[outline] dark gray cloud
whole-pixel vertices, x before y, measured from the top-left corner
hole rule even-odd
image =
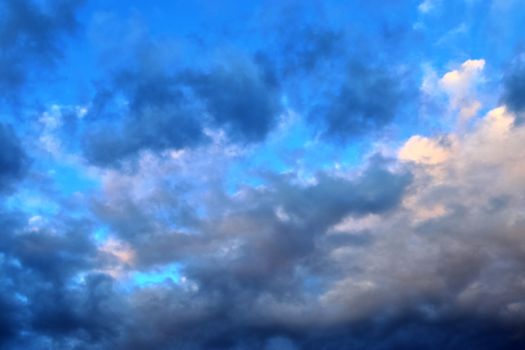
[[[0,123],[0,192],[3,192],[9,189],[14,182],[21,179],[26,172],[29,161],[28,157],[23,149],[19,139],[10,125]]]
[[[107,96],[104,91],[97,95],[94,109],[87,117],[95,119],[85,134],[83,142],[86,157],[95,164],[106,166],[114,166],[123,160],[131,158],[143,150],[158,151],[169,149],[179,149],[199,145],[206,140],[197,112],[183,94],[177,84],[168,77],[161,75],[146,76],[140,72],[122,74],[117,80],[115,88],[116,92],[124,93],[128,100],[129,105],[120,109],[114,106],[112,100],[104,100],[103,96]]]
[[[264,66],[248,60],[238,60],[233,59],[223,66],[218,67],[207,73],[193,72],[187,72],[183,79],[195,92],[205,106],[205,110],[211,117],[215,125],[226,129],[228,137],[235,141],[246,143],[264,140],[267,135],[275,125],[277,116],[281,109],[279,92],[277,82],[271,71],[267,71]]]
[[[278,20],[278,29],[272,31],[273,42],[267,47],[256,48],[253,53],[230,53],[215,47],[199,47],[199,58],[193,66],[167,54],[174,43],[161,40],[145,32],[139,24],[132,23],[129,32],[140,33],[130,39],[124,31],[115,47],[105,48],[102,54],[104,65],[109,67],[108,73],[93,101],[89,120],[104,120],[98,125],[93,122],[84,138],[85,154],[91,162],[104,166],[115,166],[123,160],[132,159],[144,149],[157,152],[168,149],[194,148],[210,140],[205,131],[223,129],[229,141],[244,144],[263,141],[276,125],[279,113],[283,112],[282,101],[286,100],[291,108],[301,113],[330,141],[346,141],[381,129],[388,124],[401,112],[409,97],[410,78],[400,63],[405,59],[396,44],[403,45],[408,29],[395,27],[382,30],[379,42],[369,42],[369,38],[326,25],[306,22],[300,17],[287,21]],[[377,56],[376,49],[387,43],[393,55],[384,54]],[[210,52],[220,52],[219,58],[209,60]],[[115,106],[115,99],[120,99],[120,107]],[[123,99],[128,107],[122,108]]]
[[[32,330],[41,334],[45,334],[65,348],[71,348],[66,338],[78,339],[80,344],[103,343],[106,339],[117,336],[119,327],[123,321],[121,312],[122,304],[114,287],[112,278],[103,274],[88,274],[78,288],[62,289],[55,286],[48,288],[41,284],[36,292],[40,293],[39,299],[32,299],[29,308],[31,312],[30,326]]]
[[[516,122],[522,123],[525,117],[525,54],[521,53],[510,65],[510,67],[504,78],[504,89],[502,99],[503,101],[509,109],[517,114]]]
[[[351,62],[342,83],[336,91],[329,94],[325,99],[312,109],[309,116],[310,120],[320,126],[321,133],[326,139],[347,142],[367,133],[381,130],[385,126],[389,124],[398,114],[406,101],[408,89],[408,77],[404,74],[396,71],[397,67],[385,65],[370,65],[364,62]]]
[[[85,257],[94,254],[93,246],[88,237],[84,234],[78,232],[64,233],[59,235],[47,234],[42,234],[38,232],[17,236],[11,243],[7,251],[18,259],[26,269],[39,275],[43,278],[51,281],[56,279],[57,283],[65,280],[73,274],[91,265]]]
[[[215,130],[222,129],[229,141],[247,144],[264,140],[275,124],[281,108],[278,84],[269,68],[257,58],[230,57],[228,60],[201,70],[189,69],[178,71],[170,66],[173,62],[160,59],[139,61],[130,66],[119,66],[110,78],[109,86],[102,87],[94,98],[91,111],[86,119],[90,123],[84,137],[84,148],[86,157],[94,164],[105,166],[116,166],[124,160],[132,159],[143,150],[158,152],[170,149],[194,148],[210,141],[205,129]],[[162,56],[162,50],[145,38],[149,49],[158,51]],[[118,105],[118,98],[124,98],[126,106]],[[135,50],[132,45],[129,50]]]
[[[312,130],[324,135],[324,142],[354,142],[359,138],[382,130],[417,101],[418,88],[414,78],[417,74],[416,70],[410,69],[420,48],[415,48],[413,44],[417,39],[414,29],[389,13],[404,12],[413,5],[405,4],[389,4],[381,7],[374,3],[363,3],[359,12],[342,5],[336,9],[327,4],[290,2],[278,8],[276,19],[270,16],[268,32],[273,34],[270,44],[264,53],[275,67],[288,102],[292,109],[303,115],[312,126]],[[348,22],[335,24],[327,19],[334,15],[333,11],[348,11]],[[358,28],[360,22],[366,22],[367,32]]]
[[[43,77],[42,72],[55,65],[57,60],[62,54],[62,39],[73,32],[77,25],[75,13],[82,0],[56,0],[43,1],[21,0],[2,0],[0,4],[0,16],[2,20],[0,24],[0,90],[2,99],[19,100],[18,91],[36,76]]]
[[[122,301],[116,299],[112,278],[108,276],[92,272],[97,266],[98,253],[88,234],[92,228],[88,223],[71,220],[65,217],[56,218],[60,225],[46,229],[32,229],[26,226],[27,218],[20,214],[2,209],[0,216],[2,224],[2,241],[0,245],[0,270],[3,276],[0,282],[0,303],[2,331],[0,333],[0,344],[2,348],[11,349],[23,348],[34,349],[53,347],[68,349],[76,348],[74,344],[84,347],[90,343],[96,343],[116,334],[118,326],[117,317]]]
[[[388,170],[382,159],[374,159],[362,174],[352,179],[322,173],[315,184],[299,184],[292,176],[272,175],[267,178],[270,185],[267,189],[248,189],[242,197],[227,199],[210,219],[201,221],[195,234],[185,234],[172,231],[167,227],[158,227],[159,222],[152,219],[147,202],[134,202],[129,196],[100,210],[100,217],[136,249],[138,263],[144,268],[176,260],[184,265],[184,274],[191,283],[186,285],[167,284],[154,288],[148,288],[135,292],[129,304],[123,304],[118,310],[126,321],[119,326],[120,336],[110,332],[100,339],[85,337],[93,343],[106,348],[125,349],[131,347],[138,349],[154,348],[223,349],[246,348],[271,349],[277,346],[292,348],[314,347],[324,331],[312,337],[305,335],[313,329],[294,326],[278,319],[273,306],[269,306],[265,314],[264,300],[288,302],[308,302],[308,295],[303,295],[306,281],[319,279],[318,274],[323,273],[327,280],[312,283],[312,294],[337,272],[324,263],[324,250],[327,230],[347,215],[359,217],[372,213],[385,213],[397,207],[412,177],[406,172],[394,173]],[[73,329],[63,327],[61,323],[52,329],[39,328],[40,332],[65,339],[85,339],[74,329],[85,329],[79,325],[78,314],[68,310],[64,315]],[[79,305],[76,299],[67,299],[69,307]],[[171,207],[179,205],[170,199],[164,205]],[[284,211],[284,218],[275,212],[278,207]],[[47,323],[54,325],[59,321],[45,319]],[[90,334],[96,331],[90,328],[84,331]],[[154,206],[159,209],[158,197]]]
[[[294,174],[264,175],[265,186],[244,189],[234,196],[216,193],[217,199],[209,203],[222,203],[193,226],[191,232],[179,232],[157,218],[149,208],[166,206],[176,211],[181,204],[172,196],[165,202],[157,196],[139,199],[127,195],[100,207],[98,216],[137,251],[137,268],[144,269],[164,263],[179,262],[185,281],[178,283],[168,282],[138,291],[125,309],[129,321],[122,330],[123,337],[112,337],[112,348],[146,348],[231,349],[270,349],[276,346],[300,349],[335,349],[502,348],[517,349],[524,344],[523,329],[517,322],[521,308],[523,287],[512,276],[523,268],[521,240],[514,232],[523,222],[505,226],[507,215],[513,215],[514,204],[510,198],[495,202],[491,194],[486,204],[482,198],[469,206],[462,205],[465,193],[457,192],[457,184],[434,184],[428,176],[415,178],[395,164],[377,157],[369,160],[369,165],[353,178],[320,172],[312,182],[301,182]],[[427,201],[445,201],[448,213],[420,222],[413,218]],[[423,201],[412,210],[399,204],[416,194]],[[351,223],[336,232],[333,227],[349,218]],[[375,219],[373,227],[362,229],[362,224]],[[465,188],[478,189],[480,184],[470,183]],[[429,191],[428,198],[420,191]]]
[[[298,184],[294,175],[266,174],[269,189],[248,188],[241,198],[237,200],[216,192],[213,196],[223,204],[214,210],[209,220],[203,221],[194,217],[191,229],[202,233],[194,235],[174,234],[158,229],[159,221],[148,200],[138,202],[125,194],[115,200],[105,202],[97,200],[95,205],[96,211],[123,239],[143,247],[137,254],[142,254],[149,265],[159,262],[151,259],[166,259],[162,262],[193,255],[192,248],[199,251],[219,249],[216,245],[226,238],[230,240],[243,237],[244,231],[234,229],[237,221],[251,235],[245,238],[260,240],[257,244],[248,244],[246,248],[268,249],[261,253],[255,252],[245,252],[246,258],[278,254],[275,259],[267,258],[275,262],[288,260],[312,252],[316,239],[347,215],[362,216],[374,213],[385,213],[397,206],[411,180],[411,175],[407,172],[394,173],[386,168],[387,161],[381,157],[373,157],[365,171],[356,178],[350,179],[323,173],[318,174],[315,184]],[[164,201],[156,195],[152,199],[157,203],[156,210],[165,206],[171,218],[180,221],[188,215],[187,204],[177,196],[165,197]],[[185,190],[178,189],[181,197]],[[144,248],[151,245],[151,249]]]

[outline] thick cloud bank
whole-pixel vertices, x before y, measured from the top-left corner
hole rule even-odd
[[[176,169],[183,170],[185,159],[165,163],[151,158],[138,173],[121,178],[116,170],[107,174],[103,193],[94,199],[97,217],[109,226],[115,237],[103,245],[94,244],[85,234],[92,229],[89,222],[67,221],[53,231],[20,229],[14,216],[4,215],[6,231],[1,249],[8,278],[4,280],[4,344],[54,344],[59,347],[118,348],[320,348],[340,349],[347,348],[518,348],[523,344],[520,325],[525,315],[522,297],[524,198],[521,189],[525,175],[522,170],[524,129],[513,125],[513,116],[502,107],[490,111],[467,135],[449,134],[432,139],[414,135],[400,148],[398,161],[373,156],[366,167],[353,173],[321,173],[309,180],[300,180],[295,174],[279,175],[267,174],[266,186],[245,188],[232,196],[215,190],[203,196],[206,215],[201,217],[181,196],[187,191],[163,186]],[[122,290],[120,285],[134,269],[146,271],[174,262],[180,266],[177,278],[131,290]],[[178,228],[172,226],[175,221],[188,223]],[[150,189],[141,188],[143,182],[150,182]],[[21,328],[31,333],[22,337]]]

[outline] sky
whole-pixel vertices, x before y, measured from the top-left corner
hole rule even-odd
[[[28,349],[104,350],[109,349],[258,350],[525,349],[525,35],[525,3],[520,0],[353,0],[349,1],[205,0],[0,0],[0,349]]]

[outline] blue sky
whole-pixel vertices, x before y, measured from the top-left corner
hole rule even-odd
[[[192,1],[0,0],[0,219],[3,229],[0,245],[0,348],[13,349],[502,349],[523,349],[525,225],[525,125],[525,38],[520,27],[525,23],[525,5],[519,0]]]

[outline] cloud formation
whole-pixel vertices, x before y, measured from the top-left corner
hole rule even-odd
[[[135,158],[143,151],[163,151],[195,148],[211,141],[211,130],[220,129],[232,143],[249,144],[263,141],[276,124],[281,108],[279,85],[270,68],[255,57],[232,56],[224,57],[220,63],[210,65],[202,70],[177,68],[171,57],[164,54],[169,48],[169,43],[156,41],[148,37],[139,36],[120,49],[125,55],[138,55],[133,63],[116,61],[109,87],[101,86],[91,104],[91,111],[86,118],[94,120],[94,125],[84,136],[83,145],[86,157],[94,164],[102,166],[115,166],[127,160]],[[144,57],[143,51],[145,47],[152,52]]]
[[[232,197],[219,192],[207,197],[210,206],[222,201],[221,208],[210,207],[207,218],[198,219],[188,232],[173,230],[156,216],[161,205],[176,212],[182,203],[176,192],[162,200],[156,191],[130,198],[126,185],[111,196],[119,201],[105,204],[100,211],[101,218],[108,223],[119,239],[128,244],[135,257],[133,268],[143,269],[176,261],[182,265],[180,283],[167,281],[157,286],[137,290],[121,310],[133,321],[122,328],[123,337],[104,337],[115,348],[137,347],[256,348],[270,348],[279,344],[293,348],[315,348],[322,345],[338,349],[353,346],[366,348],[467,346],[520,348],[519,321],[524,316],[521,301],[522,286],[515,276],[523,269],[520,230],[524,221],[519,214],[524,199],[516,189],[521,186],[524,175],[520,167],[521,151],[510,154],[498,150],[520,149],[523,127],[512,127],[514,116],[501,107],[491,111],[466,135],[448,134],[435,139],[413,136],[402,148],[399,156],[412,170],[410,175],[397,163],[371,157],[369,166],[353,174],[321,174],[305,183],[292,176],[270,176],[262,188],[247,188]],[[415,342],[411,332],[428,334],[424,339]],[[458,334],[451,346],[450,337],[452,333]],[[471,337],[484,332],[485,338]],[[144,330],[143,323],[153,325]],[[382,335],[382,343],[374,339]]]
[[[79,1],[0,1],[0,74],[0,91],[5,91],[0,103],[0,348],[9,349],[186,349],[261,350],[336,349],[523,349],[525,342],[525,237],[525,127],[523,123],[521,55],[513,57],[518,39],[503,35],[496,51],[490,45],[493,11],[500,3],[423,1],[404,2],[320,3],[223,2],[196,5],[189,2],[160,2],[153,4],[90,1],[80,11]],[[519,11],[506,11],[504,20],[519,29]],[[52,82],[37,79],[56,67]],[[78,40],[64,40],[76,30]]]

